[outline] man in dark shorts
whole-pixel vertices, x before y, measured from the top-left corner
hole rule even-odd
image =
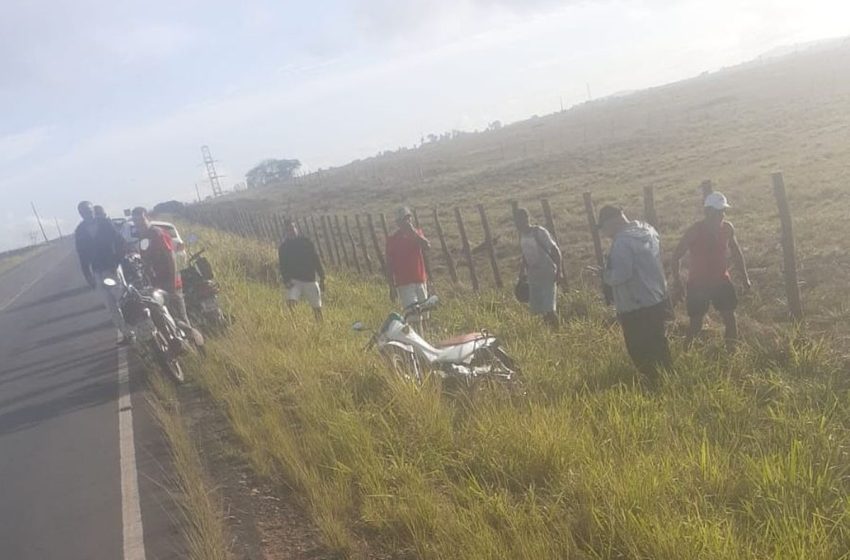
[[[678,300],[686,293],[686,304],[690,322],[686,342],[688,347],[702,329],[704,318],[712,304],[721,315],[725,328],[726,349],[734,351],[737,341],[737,326],[735,312],[738,302],[736,290],[731,280],[727,254],[731,254],[732,261],[741,275],[744,288],[748,291],[751,285],[744,257],[736,237],[735,230],[731,223],[725,220],[725,210],[730,207],[725,196],[719,192],[712,192],[705,198],[704,207],[705,217],[688,229],[675,250],[672,259],[674,279],[674,295]],[[686,290],[683,286],[680,268],[680,263],[685,254],[689,255],[688,275]]]

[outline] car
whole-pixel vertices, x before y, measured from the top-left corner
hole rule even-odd
[[[179,233],[175,225],[168,222],[152,220],[151,225],[161,228],[171,237],[174,246],[176,265],[178,271],[184,269],[188,264],[188,256],[185,243]],[[138,250],[138,246],[139,238],[135,226],[132,221],[124,218],[113,218],[112,221],[115,226],[128,244]]]

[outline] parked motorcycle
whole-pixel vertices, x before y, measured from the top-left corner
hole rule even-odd
[[[181,271],[184,297],[186,304],[187,313],[192,324],[208,333],[220,331],[227,326],[227,321],[218,300],[220,289],[214,278],[212,268],[208,260],[202,254],[206,251],[204,249],[190,255],[187,268]]]
[[[110,289],[120,289],[119,306],[126,323],[133,331],[138,342],[146,346],[150,351],[163,373],[171,377],[179,383],[184,382],[185,378],[179,358],[189,347],[190,342],[187,333],[180,326],[168,310],[167,303],[168,294],[162,290],[153,288],[147,280],[140,255],[133,254],[126,257],[122,265],[125,283],[121,284],[113,278],[105,278],[102,283]]]
[[[364,350],[377,349],[397,374],[418,384],[422,382],[427,374],[434,373],[443,378],[459,379],[469,386],[482,379],[491,379],[507,382],[516,381],[519,369],[496,337],[485,330],[457,336],[433,345],[421,337],[408,323],[408,319],[426,312],[436,307],[439,301],[435,295],[423,302],[412,304],[401,314],[391,312],[380,328],[372,336]],[[360,321],[353,325],[354,330],[362,331],[367,329]]]

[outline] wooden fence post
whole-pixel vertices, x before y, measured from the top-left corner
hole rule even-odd
[[[557,233],[556,233],[554,221],[552,214],[550,205],[548,199],[545,198],[541,199],[541,204],[547,229],[552,236],[557,245],[558,242]]]
[[[383,251],[379,243],[374,224],[373,219],[371,214],[367,214],[367,226],[369,230],[375,252],[383,274],[387,276],[387,268],[385,260],[384,261]]]
[[[658,228],[658,221],[655,203],[653,186],[646,186],[644,189],[644,219],[657,230]]]
[[[592,200],[592,194],[586,191],[583,196],[587,217],[588,225],[593,241],[594,250],[596,261],[600,271],[600,277],[605,266],[604,258],[600,236],[596,221],[595,212]],[[602,289],[605,298],[606,304],[610,305],[613,299],[605,284],[603,282]]]
[[[314,236],[313,241],[319,255],[320,260],[323,262],[327,262],[325,257],[324,250],[322,245],[322,241],[319,230],[316,225],[315,217],[312,213],[309,218]]]
[[[781,242],[783,250],[784,264],[784,280],[790,315],[795,322],[803,321],[803,312],[797,270],[795,246],[791,213],[786,194],[786,190],[782,173],[772,173],[772,179],[774,194],[777,201],[781,226]]]
[[[323,234],[325,241],[330,262],[334,265],[337,265],[338,263],[337,257],[334,252],[334,245],[332,240],[332,236],[330,235],[328,225],[328,219],[326,215],[323,215],[319,218],[322,225]]]
[[[452,282],[456,284],[458,280],[455,264],[447,245],[442,227],[439,218],[437,208],[433,207],[433,215],[436,231],[440,242],[443,255],[446,262],[448,271]]]
[[[508,202],[510,202],[511,210],[511,215],[512,221],[514,215],[519,207],[519,203],[517,200],[513,199]]]
[[[427,250],[422,250],[423,258],[426,274],[429,283],[433,282],[432,281],[430,261],[429,255]],[[417,229],[421,229],[421,228],[416,209],[412,209],[414,224]]]
[[[339,220],[339,215],[334,214],[334,224],[336,227],[336,233],[339,240],[339,247],[342,252],[342,258],[345,259],[345,266],[351,266],[351,261],[348,257],[348,249],[345,245],[345,234],[342,233],[342,227]]]
[[[380,213],[380,216],[379,214],[382,230],[384,234],[384,238],[387,239],[389,238],[389,232],[387,224],[387,221],[384,213]]]
[[[477,206],[484,232],[485,238],[485,243],[491,263],[496,287],[499,289],[503,289],[503,284],[496,257],[495,249],[487,216],[483,204],[478,204]]]
[[[479,292],[479,287],[477,275],[475,269],[474,263],[470,246],[466,232],[462,214],[460,208],[456,207],[455,210],[455,215],[462,242],[462,247],[469,270],[472,287],[475,292]]]
[[[369,254],[368,247],[366,241],[359,214],[355,214],[355,226],[364,260],[369,273],[373,273],[373,267],[372,260]]]
[[[352,261],[353,261],[358,274],[362,274],[362,270],[361,265],[359,261],[356,245],[354,238],[351,232],[349,220],[348,215],[344,215],[343,218],[344,219],[345,233],[350,243],[352,256]]]
[[[333,220],[331,215],[327,216],[328,225],[332,240],[336,257],[337,265],[342,267],[344,263],[342,256],[342,250],[341,252],[339,237],[335,228]]]

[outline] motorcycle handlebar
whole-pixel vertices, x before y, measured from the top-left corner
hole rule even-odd
[[[199,251],[191,255],[189,261],[190,263],[196,261],[206,250],[207,249],[202,249]]]

